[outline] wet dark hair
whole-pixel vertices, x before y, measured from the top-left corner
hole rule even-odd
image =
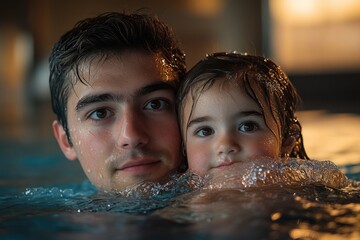
[[[130,14],[112,12],[108,12],[92,18],[88,18],[80,21],[71,30],[64,34],[54,46],[49,59],[50,69],[50,75],[49,80],[52,105],[52,109],[57,116],[58,120],[62,125],[70,141],[69,132],[67,122],[67,104],[71,88],[78,80],[87,85],[85,80],[80,76],[80,70],[81,64],[88,60],[98,57],[105,59],[110,56],[120,54],[125,51],[138,51],[151,54],[160,54],[178,77],[171,82],[176,90],[177,89],[179,80],[185,75],[185,55],[181,49],[170,28],[156,17],[138,13]]]
[[[180,126],[184,126],[183,115],[185,98],[190,96],[194,105],[200,96],[202,92],[207,90],[217,82],[221,81],[225,83],[230,81],[234,83],[256,102],[262,110],[269,109],[278,127],[282,141],[286,140],[288,137],[293,136],[296,140],[296,144],[289,157],[293,157],[305,159],[309,159],[304,148],[301,126],[295,116],[296,106],[302,101],[295,88],[287,76],[278,65],[269,59],[259,56],[235,53],[225,53],[215,53],[198,62],[186,75],[180,86],[177,97],[178,113]],[[268,125],[266,118],[264,122]]]

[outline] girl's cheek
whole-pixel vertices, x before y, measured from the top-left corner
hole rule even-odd
[[[279,147],[279,143],[275,140],[277,139],[269,138],[263,141],[255,142],[249,145],[249,149],[253,157],[268,157],[272,158],[279,157],[280,152]]]
[[[209,169],[209,163],[211,159],[208,153],[208,152],[199,151],[199,147],[198,149],[188,149],[191,151],[187,152],[187,153],[189,169],[194,172],[198,174],[202,175],[208,171]]]

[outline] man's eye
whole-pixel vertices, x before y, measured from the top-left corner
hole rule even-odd
[[[160,110],[168,108],[170,104],[169,103],[168,101],[161,99],[155,99],[150,101],[145,104],[145,109],[150,110]]]
[[[213,134],[214,132],[214,130],[212,128],[208,127],[203,127],[205,128],[198,129],[195,133],[195,135],[202,137],[205,137]]]
[[[254,131],[258,129],[258,125],[256,123],[250,122],[246,122],[248,123],[244,123],[240,125],[238,130],[242,132],[249,132]]]
[[[111,111],[107,109],[100,109],[93,111],[89,116],[90,119],[95,120],[101,120],[107,118],[111,115]]]

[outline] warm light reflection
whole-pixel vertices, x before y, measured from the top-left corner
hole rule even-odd
[[[310,158],[320,160],[329,160],[340,166],[343,166],[349,164],[358,164],[360,160],[360,135],[358,134],[360,131],[360,116],[353,114],[328,114],[322,111],[304,111],[299,112],[298,116],[303,128],[304,145]]]
[[[326,226],[326,230],[319,228],[320,224],[314,223],[316,224],[312,225],[307,222],[299,222],[298,226],[289,232],[291,239],[319,239],[323,240],[342,239],[359,239],[360,235],[358,231],[354,231],[350,226],[356,226],[357,223],[359,223],[359,217],[360,205],[356,203],[342,204],[335,204],[323,205],[318,202],[309,201],[305,199],[296,199],[308,213],[313,213],[318,222],[322,222],[326,219],[327,222]],[[330,218],[326,216],[332,216]],[[332,219],[329,222],[328,219]],[[348,214],[351,212],[352,214]],[[331,234],[331,230],[333,231]]]
[[[282,214],[280,212],[276,212],[271,215],[271,220],[274,221],[275,221],[281,218]]]
[[[0,94],[0,105],[1,109],[6,109],[6,110],[0,119],[0,124],[7,126],[6,131],[9,131],[11,135],[21,136],[23,133],[24,123],[27,110],[26,100],[24,98],[24,93],[26,85],[26,78],[31,62],[33,56],[32,45],[32,38],[25,32],[21,31],[21,29],[14,25],[10,24],[0,30]]]
[[[269,2],[271,24],[270,28],[271,32],[271,46],[272,56],[287,72],[306,72],[354,71],[359,71],[360,67],[360,1],[356,0],[274,0]]]
[[[196,13],[197,15],[204,16],[215,16],[224,9],[224,1],[222,0],[200,0],[192,1],[194,0],[189,0],[185,2],[189,10],[190,11]]]
[[[356,0],[288,0],[275,0],[269,1],[270,9],[271,13],[277,21],[280,21],[285,24],[310,25],[329,22],[348,21],[360,19],[360,1]]]

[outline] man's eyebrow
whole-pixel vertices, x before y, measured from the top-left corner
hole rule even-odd
[[[139,89],[135,92],[134,96],[142,96],[150,93],[155,91],[164,90],[170,90],[174,92],[176,92],[175,91],[174,87],[167,83],[160,81],[162,82],[159,82],[145,86]]]
[[[104,94],[97,94],[85,96],[78,101],[76,105],[76,111],[80,111],[80,110],[88,105],[95,103],[101,102],[112,101],[119,101],[123,98],[120,96],[115,96],[111,94],[106,93]]]
[[[76,105],[76,111],[80,111],[80,110],[88,105],[95,103],[101,102],[114,101],[120,102],[125,98],[123,95],[119,94],[119,95],[107,93],[102,93],[104,94],[96,94],[85,96],[78,101]],[[164,82],[155,82],[157,83],[147,85],[138,89],[139,90],[135,91],[134,97],[137,97],[145,95],[156,91],[163,90],[168,90],[175,91],[173,87],[171,85]]]

